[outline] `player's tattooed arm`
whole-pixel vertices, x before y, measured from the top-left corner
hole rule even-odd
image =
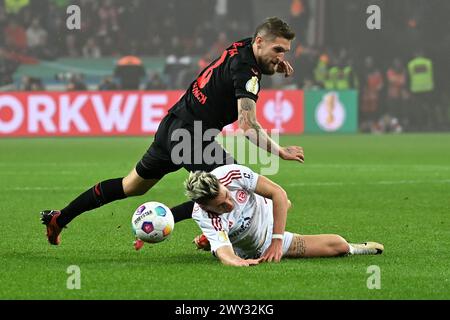
[[[257,120],[256,115],[256,102],[249,98],[239,98],[238,101],[238,118],[239,126],[244,132],[246,138],[259,147],[267,151],[275,154],[279,154],[280,146],[271,139],[270,138],[262,127]]]
[[[304,152],[302,147],[297,146],[281,147],[269,137],[258,122],[256,116],[256,102],[249,98],[240,98],[238,101],[238,118],[239,126],[244,132],[246,138],[259,147],[280,157],[285,160],[295,160],[304,163]]]
[[[254,130],[258,139],[259,134],[262,129],[261,125],[258,122],[256,118],[256,104],[254,100],[247,98],[243,98],[238,100],[238,115],[239,127],[246,132],[249,130]]]

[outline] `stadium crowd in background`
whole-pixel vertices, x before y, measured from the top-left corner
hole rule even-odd
[[[130,1],[116,0],[48,0],[36,1],[0,0],[0,28],[2,35],[0,44],[17,53],[27,54],[42,59],[50,59],[60,57],[83,57],[96,58],[106,56],[120,56],[128,54],[149,56],[174,54],[178,56],[191,55],[201,55],[205,53],[205,48],[212,48],[210,54],[214,56],[234,39],[241,38],[249,34],[252,20],[248,18],[242,19],[245,10],[248,5],[235,0],[227,0],[226,17],[218,18],[221,13],[215,1],[199,0],[190,2],[169,0],[163,2],[156,0],[134,0]],[[68,32],[66,26],[66,8],[73,4],[78,5],[82,8],[81,31]],[[192,19],[186,12],[196,12],[196,19]],[[219,27],[218,20],[227,22]]]
[[[63,57],[94,59],[104,57],[122,58],[130,55],[140,57],[164,57],[166,62],[162,72],[141,68],[128,74],[136,74],[130,86],[122,71],[114,70],[94,87],[99,90],[136,89],[148,90],[183,89],[232,42],[251,35],[253,1],[227,0],[166,1],[150,0],[101,0],[45,0],[41,1],[19,0],[0,0],[0,87],[13,82],[13,75],[20,64]],[[389,12],[384,17],[384,28],[391,30],[388,38],[382,38],[376,33],[367,31],[364,27],[353,25],[365,19],[349,19],[342,23],[340,32],[334,27],[339,16],[348,15],[356,17],[366,13],[352,0],[327,1],[328,18],[324,24],[326,46],[308,43],[311,15],[310,0],[291,0],[284,10],[297,35],[290,58],[296,71],[293,78],[273,77],[262,82],[262,88],[288,89],[293,88],[339,90],[355,89],[359,91],[360,130],[366,132],[397,132],[413,130],[444,130],[450,127],[449,107],[450,99],[443,84],[446,80],[440,52],[450,45],[449,37],[439,33],[433,24],[425,23],[437,9],[424,6],[423,1],[412,0],[406,10],[401,2],[389,3],[376,0]],[[65,25],[66,9],[69,4],[76,4],[83,8],[81,31],[67,31]],[[82,75],[64,76],[66,90],[81,90],[88,88]],[[28,76],[17,90],[41,90],[45,88],[45,82]],[[429,38],[433,36],[439,39],[439,49],[430,46]],[[374,44],[388,41],[386,50],[382,50]],[[195,19],[185,12],[195,12]],[[435,5],[448,5],[438,0]],[[33,85],[25,84],[32,79]]]

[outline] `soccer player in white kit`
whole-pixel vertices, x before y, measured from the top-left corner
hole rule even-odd
[[[373,242],[350,244],[341,236],[332,234],[316,235],[300,235],[285,231],[287,212],[291,205],[284,189],[264,176],[260,176],[247,167],[235,164],[219,167],[209,173],[200,171],[192,172],[185,183],[186,195],[195,202],[192,216],[199,226],[207,240],[202,242],[209,243],[211,252],[224,264],[235,266],[248,266],[271,261],[279,262],[282,257],[298,258],[303,257],[325,257],[340,256],[350,254],[380,254],[384,249],[383,245]],[[195,243],[200,247],[198,237]]]

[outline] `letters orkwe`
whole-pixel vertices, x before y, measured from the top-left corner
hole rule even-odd
[[[140,91],[82,92],[41,92],[37,93],[19,92],[10,92],[0,93],[0,137],[14,137],[73,136],[147,136],[155,133],[162,118],[166,115],[168,110],[182,97],[185,92],[180,90],[173,91],[160,91],[144,92]],[[258,105],[260,111],[257,115],[259,122],[269,131],[276,129],[283,133],[303,133],[303,92],[299,90],[284,91],[278,90],[264,90],[259,93]],[[236,123],[226,126],[223,131],[226,135],[235,133],[238,128]],[[289,117],[279,117],[277,110],[289,109]]]

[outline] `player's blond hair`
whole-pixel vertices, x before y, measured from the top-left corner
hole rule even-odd
[[[220,183],[216,176],[210,173],[202,171],[198,171],[194,172],[191,172],[184,184],[185,188],[185,193],[188,198],[198,203],[202,204],[206,204],[210,200],[216,198],[219,193]]]

